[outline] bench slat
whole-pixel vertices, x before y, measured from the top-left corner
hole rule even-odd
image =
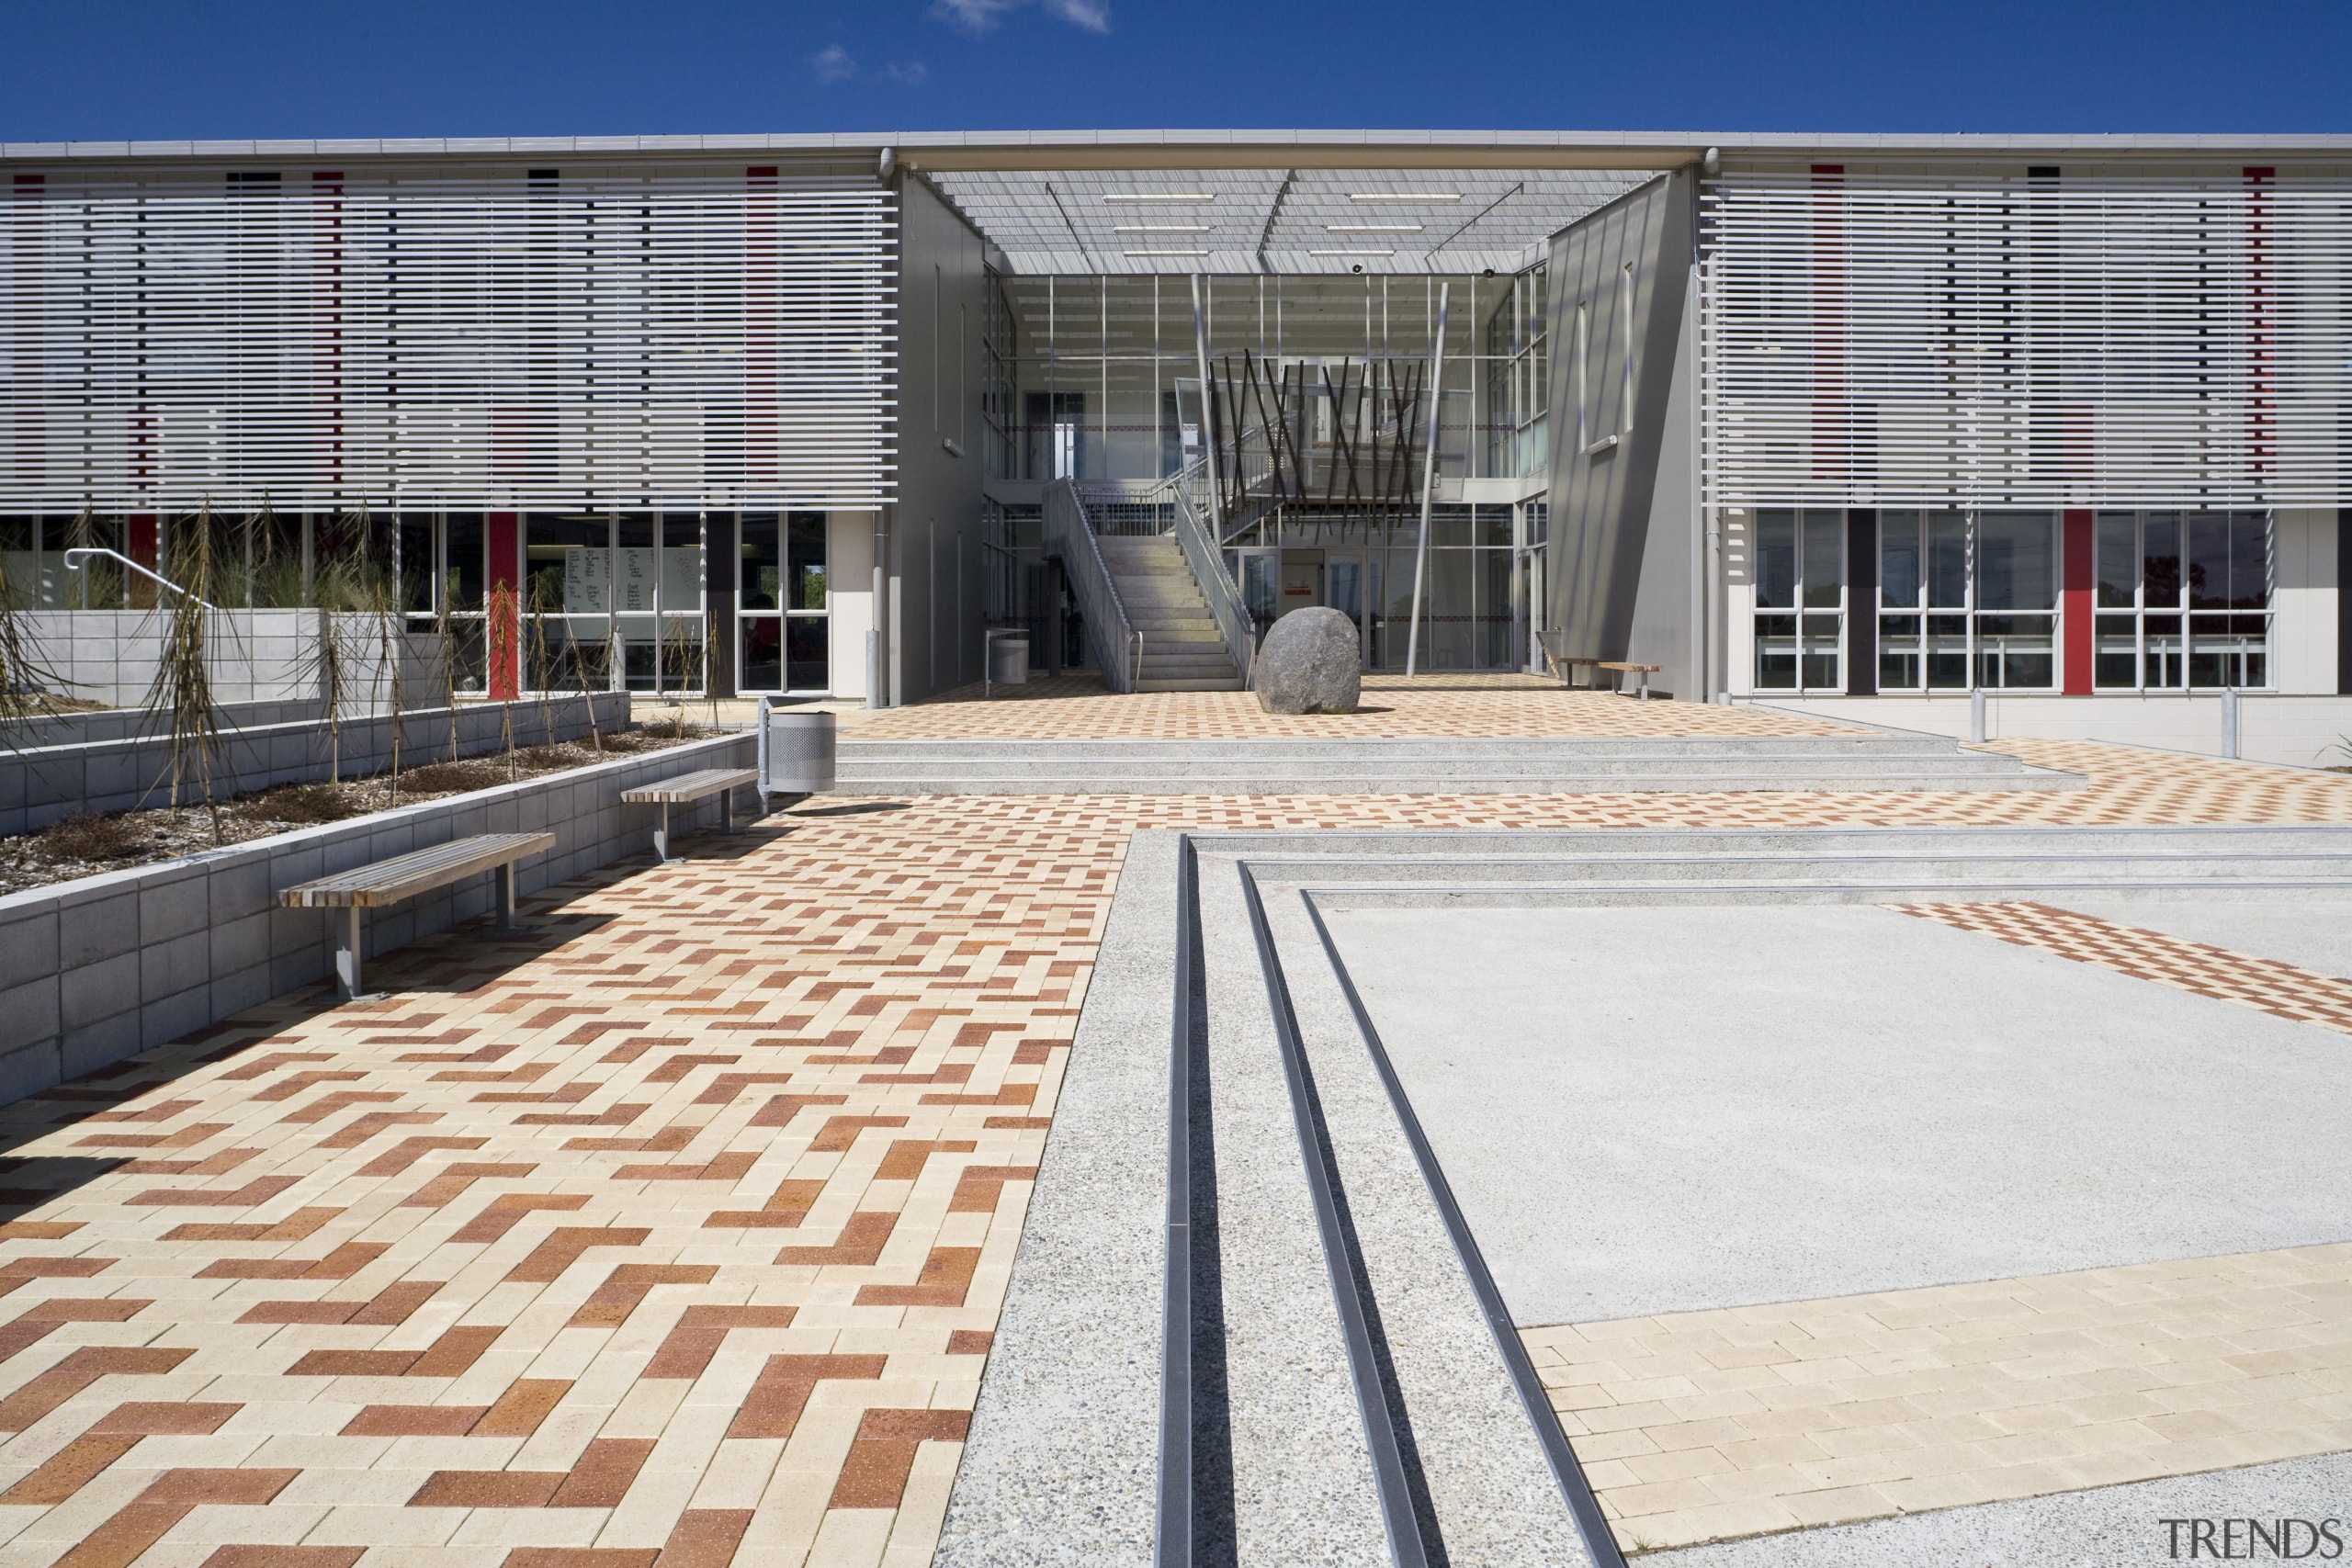
[[[716,769],[699,771],[624,792],[620,798],[627,803],[675,804],[694,801],[726,790],[754,784],[759,776],[755,769]]]
[[[381,907],[478,873],[555,848],[557,835],[542,831],[472,836],[368,864],[282,890],[279,902],[292,908]]]

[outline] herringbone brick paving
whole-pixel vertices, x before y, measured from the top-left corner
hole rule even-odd
[[[1357,797],[1020,797],[812,804],[682,865],[614,867],[528,903],[539,929],[508,940],[476,926],[418,943],[370,969],[388,998],[334,1010],[308,992],[0,1111],[11,1135],[0,1280],[0,1555],[24,1568],[409,1562],[525,1568],[721,1568],[729,1562],[921,1563],[931,1553],[1124,845],[1137,828],[2352,820],[2352,780],[2098,747],[2017,746],[2032,761],[2091,773],[2092,788],[2061,795]]]
[[[1901,905],[1902,912],[2216,999],[2228,1001],[2291,1021],[2352,1033],[2352,980],[2039,903],[2037,902]]]

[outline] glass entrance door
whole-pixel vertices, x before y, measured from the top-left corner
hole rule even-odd
[[[1270,547],[1251,547],[1227,551],[1227,562],[1240,589],[1244,607],[1251,618],[1255,639],[1261,640],[1280,612],[1278,583],[1279,550]]]
[[[1376,600],[1366,592],[1366,561],[1360,556],[1334,552],[1327,555],[1325,569],[1325,603],[1347,615],[1359,627],[1365,665],[1369,668],[1371,658],[1371,627],[1365,607]]]

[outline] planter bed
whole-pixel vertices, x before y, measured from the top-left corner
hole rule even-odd
[[[593,739],[520,748],[514,752],[432,761],[429,752],[394,775],[387,773],[328,783],[289,784],[223,799],[215,814],[201,805],[76,814],[35,831],[0,838],[0,896],[200,852],[282,833],[661,750],[720,734],[716,729],[668,722]]]
[[[557,849],[517,868],[517,894],[527,894],[630,856],[650,856],[655,807],[622,805],[623,791],[705,768],[752,766],[756,737],[744,731],[666,747],[174,858],[0,896],[0,1103],[17,1099],[122,1059],[332,975],[330,923],[316,911],[278,908],[278,889],[416,849],[478,833],[547,830],[558,834]],[[486,879],[417,897],[369,921],[368,953],[378,954],[489,911],[492,892]],[[685,833],[717,819],[716,802],[673,810],[674,829]]]

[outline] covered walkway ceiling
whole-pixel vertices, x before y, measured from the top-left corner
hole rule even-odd
[[[926,176],[1000,251],[1015,274],[1410,274],[1517,271],[1540,258],[1536,248],[1551,234],[1654,175],[1643,170],[1225,168],[932,173]]]

